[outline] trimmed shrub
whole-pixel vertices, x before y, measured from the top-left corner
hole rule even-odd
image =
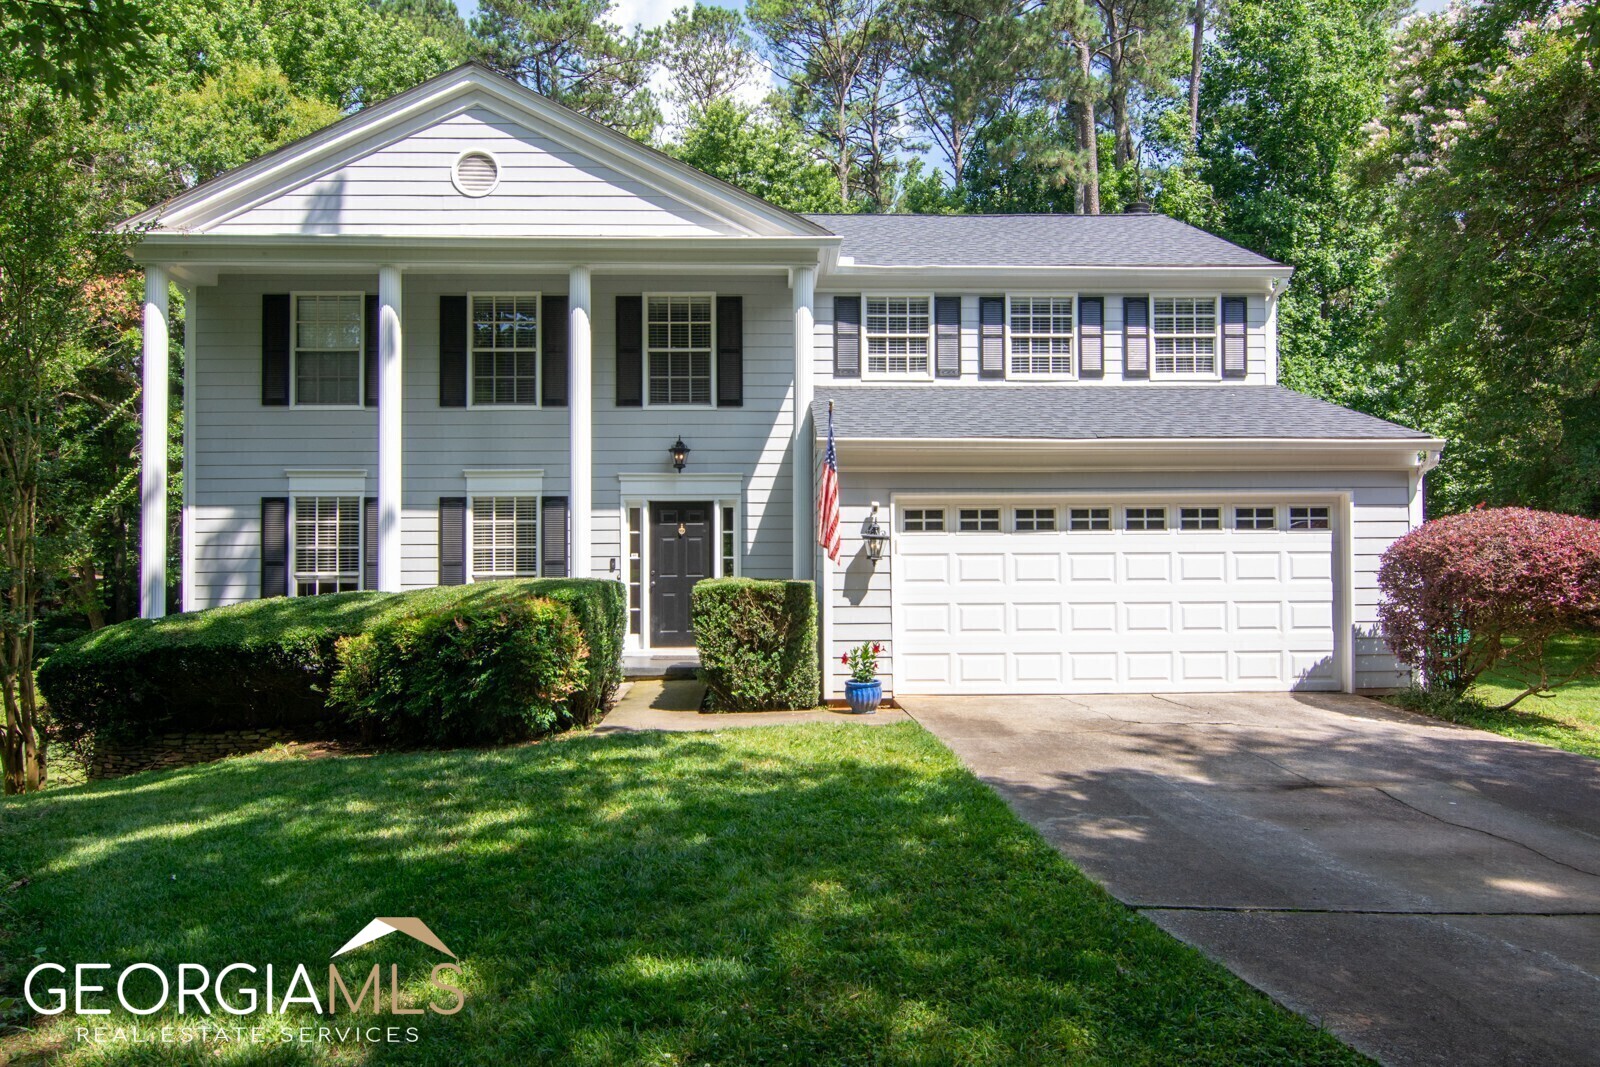
[[[1393,543],[1383,557],[1378,578],[1383,597],[1379,615],[1382,634],[1400,661],[1421,671],[1427,689],[1463,694],[1483,672],[1495,667],[1512,675],[1526,689],[1507,708],[1533,693],[1549,690],[1600,670],[1600,662],[1587,662],[1559,677],[1551,677],[1546,649],[1550,638],[1569,632],[1600,628],[1600,521],[1516,507],[1468,512],[1432,520]]]
[[[576,618],[590,653],[582,686],[567,702],[573,721],[588,722],[610,699],[620,679],[626,596],[620,583],[607,580],[525,579],[386,594],[367,592],[262,600],[152,620],[134,620],[101,629],[54,652],[39,670],[39,682],[51,710],[54,736],[75,746],[97,731],[106,740],[130,740],[168,731],[210,732],[248,728],[302,727],[330,720],[326,697],[338,665],[338,641],[363,632],[388,617],[431,610],[510,590],[523,597],[544,596],[566,605]]]
[[[330,692],[330,707],[370,737],[403,744],[485,744],[517,740],[569,724],[568,700],[588,682],[588,652],[572,609],[553,600],[504,589],[470,599],[415,604],[406,613],[385,618],[360,634],[339,641],[340,664]]]
[[[821,696],[816,638],[817,610],[814,586],[810,582],[726,578],[701,581],[693,587],[691,599],[692,623],[701,660],[701,670],[715,711],[798,709],[816,707]]]

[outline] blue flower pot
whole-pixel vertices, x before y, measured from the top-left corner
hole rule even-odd
[[[849,680],[845,682],[845,698],[852,711],[857,714],[872,714],[877,710],[882,700],[882,685],[880,680],[874,679],[868,682]]]

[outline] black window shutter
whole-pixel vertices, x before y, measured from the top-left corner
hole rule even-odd
[[[369,590],[378,589],[379,519],[378,499],[370,496],[364,498],[363,505],[362,534],[363,542],[362,588]]]
[[[1078,303],[1080,364],[1079,377],[1086,379],[1098,379],[1104,377],[1104,353],[1103,344],[1104,300],[1100,297],[1080,297]]]
[[[1005,375],[1004,327],[1005,302],[1003,297],[981,297],[979,301],[980,343],[979,377],[985,379],[1003,379]]]
[[[834,296],[834,364],[833,373],[835,378],[861,378],[861,298],[857,296]]]
[[[548,496],[541,499],[541,541],[542,575],[548,577],[565,577],[569,574],[568,559],[569,546],[568,523],[568,498],[563,496]]]
[[[940,296],[935,298],[934,316],[935,330],[935,373],[937,378],[959,379],[961,375],[960,354],[960,296]]]
[[[1241,379],[1246,377],[1247,371],[1246,319],[1247,303],[1245,297],[1222,297],[1222,378]]]
[[[291,297],[287,294],[263,294],[262,299],[262,389],[261,403],[265,406],[286,406],[290,403],[291,348]]]
[[[440,497],[439,502],[439,584],[443,586],[463,585],[466,580],[466,537],[467,501],[465,497]]]
[[[616,299],[616,406],[639,407],[643,402],[643,318],[642,297],[637,295],[619,295]]]
[[[377,407],[379,400],[379,350],[380,320],[379,301],[377,296],[368,294],[365,298],[365,404],[370,407]]]
[[[566,295],[547,295],[542,297],[540,313],[541,317],[541,365],[540,372],[542,405],[551,407],[568,406],[569,339],[568,302]]]
[[[260,596],[264,598],[286,596],[288,592],[288,535],[289,501],[287,497],[263,497],[261,501],[261,563]]]
[[[741,296],[719,296],[716,301],[717,347],[717,395],[716,402],[718,407],[740,407],[743,402],[743,317]]]
[[[1123,374],[1124,379],[1149,379],[1150,372],[1149,297],[1126,297],[1123,302],[1124,325]]]
[[[442,295],[439,300],[439,406],[444,407],[465,407],[467,402],[468,374],[467,344],[468,340],[467,298],[460,295]]]

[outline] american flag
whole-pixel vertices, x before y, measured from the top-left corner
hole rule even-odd
[[[817,541],[832,562],[837,563],[841,552],[839,496],[838,489],[838,473],[833,424],[833,406],[830,400],[828,415],[828,437],[818,490],[818,526]]]

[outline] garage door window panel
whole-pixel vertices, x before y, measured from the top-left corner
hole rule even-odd
[[[1288,528],[1292,531],[1303,531],[1326,530],[1331,528],[1330,508],[1326,506],[1290,506]]]
[[[1111,509],[1107,507],[1074,507],[1069,510],[1069,532],[1091,532],[1110,531],[1112,527],[1111,520]]]
[[[1180,511],[1180,529],[1184,531],[1201,531],[1220,530],[1222,526],[1220,507],[1182,507]]]
[[[1238,530],[1254,531],[1273,530],[1277,529],[1277,515],[1275,507],[1250,506],[1234,508],[1234,528]]]
[[[1014,514],[1014,527],[1017,532],[1052,532],[1056,530],[1056,509],[1052,507],[1044,508],[1016,508]]]
[[[882,379],[923,380],[932,378],[931,345],[931,296],[869,296],[865,299],[866,377]]]
[[[941,532],[945,529],[943,509],[931,508],[906,509],[903,516],[903,531],[908,532]]]
[[[1125,509],[1124,522],[1125,529],[1129,531],[1163,531],[1167,529],[1166,509],[1162,507],[1130,507]]]
[[[964,508],[959,510],[958,519],[958,531],[963,532],[1000,532],[1000,508]]]

